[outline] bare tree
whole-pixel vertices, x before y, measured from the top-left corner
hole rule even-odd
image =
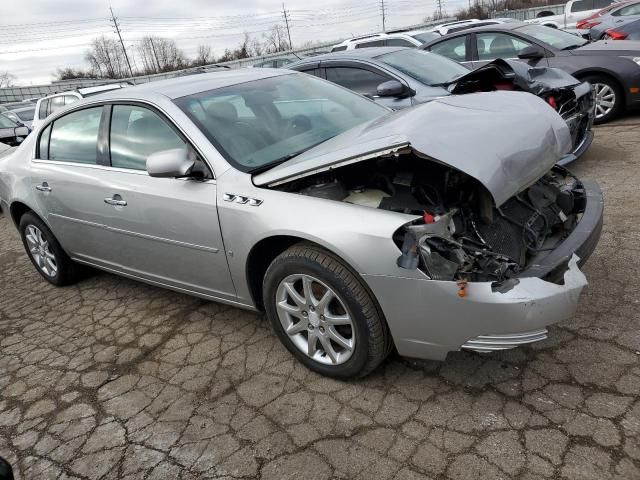
[[[13,81],[15,80],[15,76],[12,74],[8,72],[0,72],[0,88],[4,88],[13,86]]]
[[[214,62],[214,57],[212,51],[211,46],[205,45],[198,45],[196,56],[192,63],[193,65],[197,66],[201,66],[210,64]]]
[[[148,74],[171,71],[187,67],[187,61],[185,55],[177,46],[174,40],[161,37],[151,36],[146,36],[140,42],[138,48],[138,52],[143,64],[144,73]]]
[[[87,51],[85,55],[85,59],[90,65],[91,70],[95,71],[100,77],[107,78],[123,78],[128,77],[130,73],[127,64],[123,49],[120,43],[113,39],[103,36],[93,40],[91,50]]]
[[[96,78],[96,73],[89,70],[75,69],[71,67],[65,68],[59,68],[55,75],[58,80],[66,80],[88,78]]]
[[[226,49],[219,61],[221,62],[240,59],[248,58],[252,56],[251,47],[251,39],[249,34],[245,32],[244,35],[243,40],[234,50]]]
[[[272,28],[269,33],[263,35],[263,39],[264,53],[275,53],[290,50],[290,46],[287,40],[286,32],[283,26],[279,24],[275,24]]]

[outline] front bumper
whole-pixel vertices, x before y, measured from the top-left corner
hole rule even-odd
[[[522,272],[516,285],[501,294],[490,282],[473,282],[468,284],[465,298],[458,297],[458,287],[455,282],[376,275],[363,275],[384,313],[398,352],[403,356],[444,361],[448,352],[463,348],[486,351],[499,350],[544,339],[547,326],[572,317],[575,313],[581,291],[587,284],[586,278],[579,268],[594,249],[601,233],[603,209],[602,194],[594,182],[583,182],[586,196],[586,206],[581,220],[573,231],[557,248]]]
[[[593,92],[590,83],[584,82],[574,87],[574,92],[576,99],[575,110],[561,115],[567,124],[571,133],[573,148],[570,155],[565,156],[558,164],[564,165],[580,157],[588,149],[592,142],[594,136],[592,128],[595,117],[595,101]]]

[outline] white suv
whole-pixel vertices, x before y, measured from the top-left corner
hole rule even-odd
[[[128,83],[115,83],[99,86],[82,88],[75,90],[59,93],[44,97],[38,100],[36,104],[35,112],[31,128],[36,129],[44,120],[48,116],[63,107],[86,97],[125,87],[129,85]]]
[[[430,32],[426,30],[417,30],[412,31],[393,33],[380,33],[351,38],[340,43],[332,47],[331,52],[348,50],[371,47],[391,46],[412,47],[417,47],[440,36],[436,33]]]

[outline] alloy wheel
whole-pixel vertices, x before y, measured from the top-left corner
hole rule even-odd
[[[599,119],[604,117],[610,113],[614,109],[616,102],[616,94],[614,90],[610,85],[603,83],[595,83],[594,86],[596,97],[596,118]]]
[[[49,242],[44,236],[41,230],[36,225],[28,225],[26,229],[26,239],[30,253],[36,265],[43,273],[49,277],[55,277],[58,272],[58,267],[57,260],[54,254],[51,250]]]
[[[340,297],[327,285],[313,276],[304,274],[292,274],[283,279],[278,286],[276,293],[276,308],[281,325],[295,346],[307,356],[320,363],[330,365],[341,365],[353,355],[356,341],[355,330],[351,316]]]

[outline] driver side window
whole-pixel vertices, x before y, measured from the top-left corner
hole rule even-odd
[[[500,33],[481,33],[476,35],[478,56],[479,60],[493,60],[499,58],[517,58],[520,51],[531,44],[511,35]]]
[[[171,127],[155,113],[146,108],[127,105],[114,105],[112,113],[110,136],[110,143],[111,163],[112,167],[139,170],[146,170],[146,160],[151,154],[165,150],[184,147],[185,143]]]
[[[376,95],[378,85],[392,79],[387,76],[363,69],[352,67],[326,67],[326,74],[327,80],[342,86],[358,93],[363,94]]]

